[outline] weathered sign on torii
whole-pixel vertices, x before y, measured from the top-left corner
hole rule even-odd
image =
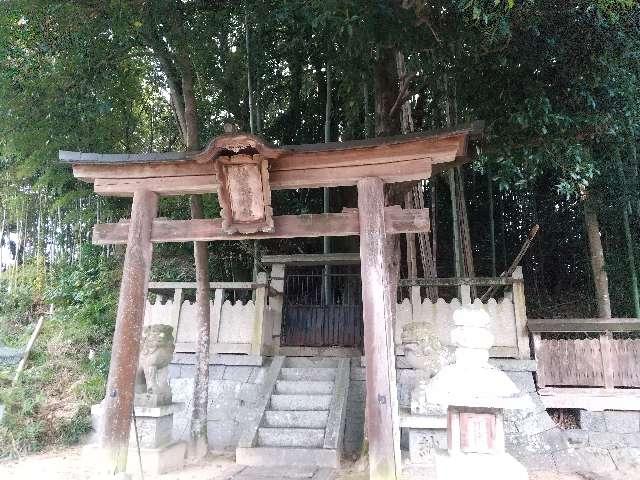
[[[389,266],[384,254],[386,235],[429,231],[428,209],[404,210],[397,206],[385,206],[383,184],[422,180],[464,158],[466,154],[468,137],[476,131],[470,127],[443,132],[338,143],[277,147],[267,144],[257,137],[245,134],[227,134],[214,138],[203,151],[142,154],[98,154],[60,151],[60,159],[72,164],[74,176],[94,184],[94,191],[100,195],[133,197],[131,219],[125,222],[95,225],[93,241],[97,244],[127,243],[105,403],[102,445],[107,451],[113,472],[125,472],[136,371],[150,270],[153,243],[274,238],[360,235],[364,336],[364,353],[366,358],[367,422],[371,479],[396,479],[400,471],[400,454],[393,332],[395,301],[388,288]],[[337,213],[288,216],[273,216],[270,190],[329,187],[358,186],[358,208]],[[199,194],[217,192],[222,211],[220,219],[169,220],[156,218],[159,196]]]

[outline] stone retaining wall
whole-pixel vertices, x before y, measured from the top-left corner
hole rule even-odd
[[[270,360],[266,357],[264,366],[242,366],[210,365],[209,379],[208,434],[209,446],[213,451],[235,450],[240,434],[245,424],[250,418],[250,414],[258,399],[258,392]],[[174,361],[170,366],[170,380],[173,396],[173,401],[181,404],[182,408],[174,413],[173,439],[178,440],[188,440],[192,407],[195,366],[195,354],[181,354],[174,356]]]

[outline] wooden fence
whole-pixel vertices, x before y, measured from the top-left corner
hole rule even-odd
[[[617,387],[640,388],[640,338],[617,338],[640,330],[640,319],[533,319],[528,321],[528,327],[533,337],[534,353],[538,364],[537,371],[538,387],[602,387],[611,390]],[[585,337],[583,338],[561,338],[563,337]]]

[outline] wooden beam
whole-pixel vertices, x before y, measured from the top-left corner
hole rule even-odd
[[[260,261],[263,264],[280,264],[297,266],[314,265],[355,265],[360,264],[360,258],[359,253],[330,253],[328,254],[304,254],[282,255],[263,255]]]
[[[275,227],[273,232],[259,232],[251,234],[228,234],[223,231],[221,219],[164,220],[159,218],[154,221],[151,238],[151,242],[175,242],[282,238],[359,235],[360,231],[357,209],[339,213],[273,217]],[[428,231],[429,227],[428,209],[403,210],[398,207],[385,207],[384,212],[385,229],[391,234]],[[127,243],[128,221],[115,224],[98,224],[93,227],[93,243],[99,245]]]
[[[406,279],[399,280],[399,286],[405,287],[414,286],[428,286],[449,287],[465,285],[485,286],[492,285],[509,285],[521,282],[521,280],[514,279],[510,277],[452,277],[450,278],[428,278]]]
[[[131,226],[128,230],[127,245],[124,262],[108,380],[107,385],[103,420],[102,447],[104,448],[109,471],[113,474],[126,473],[126,468],[130,429],[134,398],[134,386],[140,351],[140,342],[147,296],[147,287],[151,265],[152,253],[151,233],[153,219],[157,214],[158,195],[149,191],[137,191],[133,198]]]
[[[581,319],[569,319],[560,318],[556,319],[528,319],[527,326],[530,332],[548,332],[552,333],[557,332],[632,332],[640,331],[640,319],[634,318],[619,318],[603,319],[599,318]]]
[[[271,190],[348,186],[356,185],[359,179],[372,175],[379,177],[386,183],[407,182],[430,178],[432,159],[427,157],[411,160],[376,164],[320,168],[310,168],[303,170],[269,171]],[[150,190],[164,196],[194,194],[217,193],[218,187],[217,175],[192,175],[137,178],[96,178],[94,182],[94,190],[97,194],[109,196],[131,196],[136,190],[143,189]]]
[[[265,286],[267,284],[252,282],[209,282],[209,289],[213,290],[216,289],[234,290],[241,289],[252,289]],[[197,286],[196,282],[149,282],[148,290],[162,290],[185,289],[195,289]]]
[[[364,350],[366,361],[366,396],[367,428],[369,443],[369,461],[370,479],[375,480],[396,480],[401,472],[398,409],[393,328],[393,312],[396,302],[391,296],[387,285],[389,281],[389,267],[384,253],[386,238],[389,233],[386,229],[383,186],[383,181],[378,178],[364,178],[357,183],[360,233],[361,277],[366,280],[362,284],[364,336]]]

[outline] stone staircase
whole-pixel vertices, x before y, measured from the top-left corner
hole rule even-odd
[[[262,394],[253,420],[242,434],[236,452],[236,462],[240,464],[272,466],[281,465],[312,466],[338,468],[340,459],[349,382],[350,362],[348,358],[312,357],[275,357],[265,377]]]

